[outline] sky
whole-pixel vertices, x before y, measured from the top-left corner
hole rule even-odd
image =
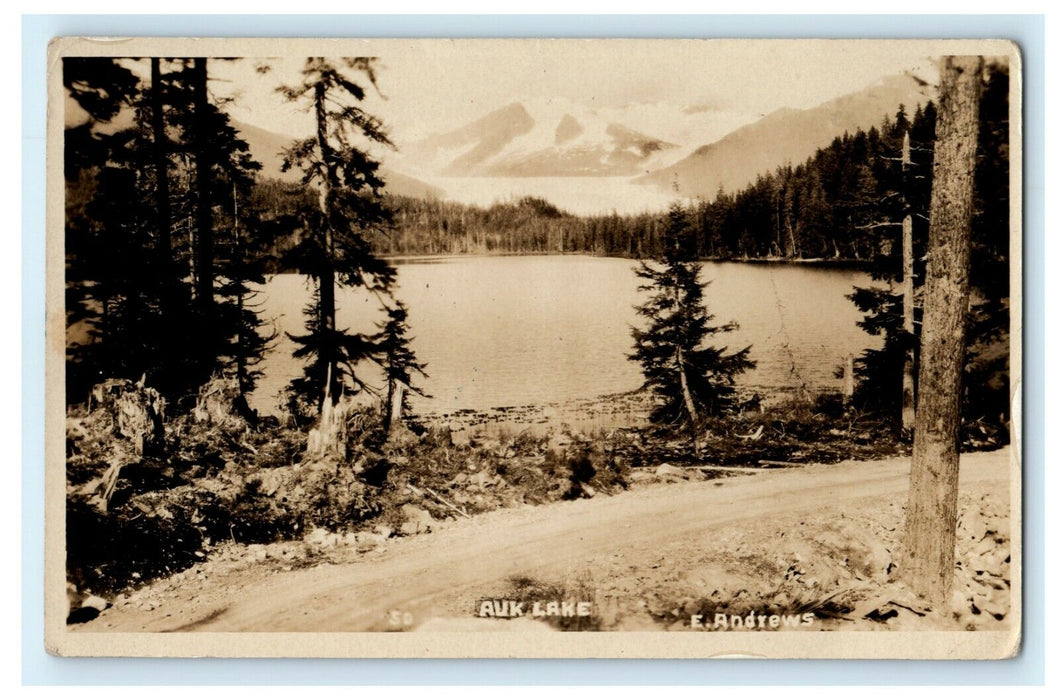
[[[902,52],[879,42],[831,42],[688,40],[544,40],[492,41],[456,40],[417,41],[387,40],[366,41],[356,47],[379,58],[379,93],[369,93],[363,107],[384,120],[397,144],[453,129],[513,102],[562,98],[593,108],[662,103],[716,116],[714,138],[780,108],[809,108],[843,94],[859,90],[885,76],[909,71],[934,83],[938,71],[928,57]],[[297,83],[302,56],[211,63],[211,90],[216,97],[234,97],[227,109],[235,119],[287,135],[302,136],[311,131],[310,116],[275,93],[277,85]],[[256,71],[264,64],[271,70],[264,75]]]

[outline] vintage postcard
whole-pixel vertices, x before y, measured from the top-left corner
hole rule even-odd
[[[1004,40],[402,40],[57,38],[49,49],[46,640],[51,653],[81,656],[1004,658],[1018,653],[1022,623],[1019,386],[1021,374],[1021,61],[1017,45]]]

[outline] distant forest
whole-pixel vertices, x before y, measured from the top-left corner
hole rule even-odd
[[[893,116],[885,115],[880,126],[841,135],[801,164],[780,166],[737,192],[719,191],[713,200],[693,202],[687,210],[699,256],[705,259],[831,260],[886,267],[900,256],[900,219],[907,206],[915,213],[916,234],[927,226],[936,109],[930,101],[910,115],[902,105]],[[368,236],[377,255],[537,253],[579,253],[636,258],[658,254],[665,218],[660,212],[575,216],[538,197],[527,197],[486,207],[388,194],[384,196],[393,214],[393,224]],[[999,156],[1006,174],[1008,76],[1004,66],[992,66],[982,102],[981,164],[978,177],[979,223],[989,223],[988,231],[976,227],[976,236],[1002,239],[1005,248],[1008,234],[1006,181],[996,181]],[[284,269],[283,250],[294,247],[302,234],[296,225],[298,210],[312,206],[316,197],[301,186],[261,179],[255,189],[256,208],[281,225],[273,235],[260,238],[278,269]],[[902,168],[902,146],[907,133],[910,143],[910,165]]]

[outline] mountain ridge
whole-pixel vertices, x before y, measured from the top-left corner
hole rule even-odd
[[[880,124],[903,103],[910,113],[917,104],[925,104],[931,97],[920,83],[910,76],[890,76],[857,92],[845,94],[814,107],[805,109],[781,108],[748,125],[739,128],[718,140],[699,147],[683,160],[638,178],[634,182],[657,187],[672,187],[675,182],[684,196],[712,198],[722,186],[728,192],[740,190],[759,176],[786,164],[796,164],[804,161],[835,138]]]

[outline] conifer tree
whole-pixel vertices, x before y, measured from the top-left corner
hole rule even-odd
[[[193,219],[194,210],[209,209],[211,230],[216,208],[222,224],[232,207],[231,189],[211,185],[234,185],[248,193],[258,167],[226,116],[215,104],[200,102],[202,72],[187,69],[191,59],[150,59],[150,83],[145,83],[129,68],[137,59],[89,59],[64,62],[64,81],[70,94],[90,116],[67,145],[68,201],[74,215],[66,217],[70,323],[83,322],[87,342],[71,343],[68,385],[70,400],[79,400],[91,384],[110,377],[141,378],[173,400],[190,395],[213,373],[235,357],[261,356],[263,335],[253,342],[242,329],[260,326],[252,308],[237,314],[238,299],[230,294],[248,279],[246,267],[234,263],[232,237],[214,236],[227,257],[216,262],[214,252],[196,267],[222,265],[224,277],[211,282],[211,313],[207,318],[192,303],[193,226],[181,228],[176,223]],[[208,177],[195,177],[187,156],[196,150],[211,169]],[[128,126],[96,128],[110,119]]]
[[[102,346],[111,342],[116,299],[120,298],[117,261],[104,244],[128,229],[114,215],[131,213],[128,207],[117,210],[104,203],[111,189],[119,189],[115,181],[128,175],[128,170],[113,162],[112,153],[119,152],[130,135],[123,129],[102,131],[99,127],[109,124],[121,111],[132,109],[138,98],[141,86],[136,75],[114,58],[63,58],[63,85],[70,97],[84,113],[82,120],[75,124],[68,114],[64,138],[64,169],[66,178],[65,217],[66,295],[67,327],[77,329],[68,339],[67,396],[70,401],[83,400],[91,384],[112,375],[109,365],[115,358]]]
[[[256,375],[251,368],[261,360],[270,339],[246,284],[263,282],[261,262],[248,259],[246,237],[255,234],[256,215],[238,204],[251,190],[260,166],[222,108],[223,102],[209,98],[207,58],[172,58],[172,63],[183,67],[168,74],[163,95],[170,106],[167,128],[179,142],[172,144],[174,182],[179,184],[174,201],[173,219],[188,222],[181,237],[174,237],[172,245],[159,247],[170,250],[169,270],[179,286],[177,304],[170,304],[164,314],[171,337],[164,360],[168,381],[187,395],[193,393],[216,372],[235,377],[241,398],[235,408],[250,418],[245,398],[252,389]],[[197,342],[189,347],[182,339],[194,336]]]
[[[194,255],[196,272],[195,287],[196,303],[205,323],[209,325],[213,321],[214,304],[213,241],[214,237],[211,199],[214,153],[209,139],[210,123],[214,113],[208,97],[208,80],[207,57],[197,57],[185,71],[189,76],[192,98],[194,125],[191,142],[195,161],[195,214],[196,234]]]
[[[279,87],[280,93],[289,101],[307,103],[315,123],[315,135],[292,144],[285,154],[284,169],[301,169],[303,186],[316,188],[319,207],[306,227],[310,233],[292,253],[292,262],[316,282],[305,334],[290,336],[300,345],[294,356],[307,360],[304,376],[291,383],[294,391],[322,407],[326,396],[334,404],[345,390],[356,392],[366,387],[356,374],[356,364],[371,359],[376,351],[371,336],[339,328],[336,322],[336,288],[358,287],[375,294],[388,293],[396,273],[388,263],[374,255],[366,237],[370,232],[389,223],[391,215],[380,198],[384,183],[378,173],[379,163],[368,151],[374,145],[391,145],[382,123],[359,106],[367,94],[358,78],[376,86],[375,59],[359,57],[334,61],[324,58],[307,58],[299,85]]]
[[[66,241],[68,324],[80,323],[84,338],[69,343],[67,383],[69,401],[82,400],[91,384],[113,377],[136,379],[147,373],[153,381],[157,359],[164,346],[160,318],[160,278],[157,256],[156,172],[152,162],[151,101],[139,78],[123,62],[112,59],[81,58],[64,60],[64,86],[89,117],[87,121],[68,130],[65,156],[68,181]],[[117,125],[119,114],[132,117]]]
[[[967,320],[967,346],[964,415],[1002,428],[1009,405],[1008,358],[1007,344],[1009,323],[1008,254],[1009,237],[1008,112],[1008,67],[1000,62],[986,65],[984,88],[980,97],[978,147],[975,169],[975,208],[972,228],[970,282],[973,293]],[[871,334],[884,338],[882,348],[866,350],[856,361],[858,402],[868,407],[899,418],[903,365],[909,348],[918,347],[923,305],[917,301],[912,335],[905,330],[900,294],[886,287],[875,285],[856,289],[850,298],[865,315],[859,325]],[[910,141],[911,169],[906,173],[907,211],[911,212],[915,287],[914,297],[920,299],[925,271],[933,156],[937,109],[930,101],[906,122]],[[896,225],[876,229],[879,241],[893,241],[889,249],[879,245],[874,276],[887,283],[901,278],[901,242]],[[900,161],[884,155],[875,160],[886,191],[899,176]],[[867,205],[868,221],[900,222],[895,208],[880,203],[885,197]],[[892,133],[884,153],[896,155],[898,134]],[[899,113],[895,124],[904,117]]]
[[[236,407],[246,418],[255,419],[247,400],[262,373],[256,369],[276,337],[276,333],[266,329],[267,321],[261,317],[257,294],[250,284],[264,285],[267,259],[263,257],[253,257],[247,252],[248,240],[256,235],[260,226],[257,212],[245,206],[249,192],[253,185],[253,172],[257,167],[241,168],[240,159],[233,163],[229,162],[223,173],[231,188],[231,200],[220,209],[226,220],[224,230],[227,235],[220,239],[217,294],[219,323],[225,334],[220,350],[222,363],[225,359],[234,375],[239,396]]]
[[[754,367],[755,363],[749,359],[750,347],[729,354],[726,347],[702,347],[706,339],[737,329],[736,323],[710,325],[714,318],[704,303],[704,285],[699,282],[701,264],[696,261],[694,239],[686,211],[677,203],[669,211],[663,234],[661,254],[651,262],[642,261],[635,273],[646,282],[639,289],[651,293],[650,299],[636,309],[648,322],[645,329],[633,329],[634,351],[629,358],[640,363],[646,380],[645,385],[653,390],[662,401],[652,415],[652,421],[687,430],[696,440],[700,416],[720,414],[732,408],[735,402],[733,383],[736,376]]]
[[[106,161],[106,138],[95,130],[98,125],[111,122],[121,110],[130,106],[138,95],[140,87],[138,78],[129,68],[112,58],[67,57],[63,59],[63,85],[70,96],[85,113],[85,119],[79,123],[66,125],[64,136],[64,168],[67,181],[75,181],[82,171],[95,169]]]
[[[375,339],[379,361],[383,370],[386,390],[384,425],[388,431],[396,427],[394,421],[400,421],[403,411],[403,398],[406,391],[425,397],[428,395],[413,381],[416,374],[426,378],[425,366],[419,362],[410,346],[412,338],[408,338],[407,309],[402,301],[396,300],[387,310],[387,317],[385,322],[378,324],[380,330]]]
[[[861,405],[893,415],[895,427],[908,436],[911,417],[908,400],[915,390],[909,379],[914,376],[916,340],[915,330],[922,314],[914,301],[920,289],[925,267],[924,258],[926,243],[935,111],[933,103],[928,102],[925,109],[917,108],[913,121],[909,122],[902,104],[889,128],[880,135],[880,152],[872,154],[872,180],[876,185],[860,198],[858,217],[860,229],[872,231],[875,266],[872,273],[876,285],[855,288],[849,298],[866,316],[857,324],[870,334],[883,338],[882,348],[865,351],[855,362],[855,374],[858,381],[856,396]]]

